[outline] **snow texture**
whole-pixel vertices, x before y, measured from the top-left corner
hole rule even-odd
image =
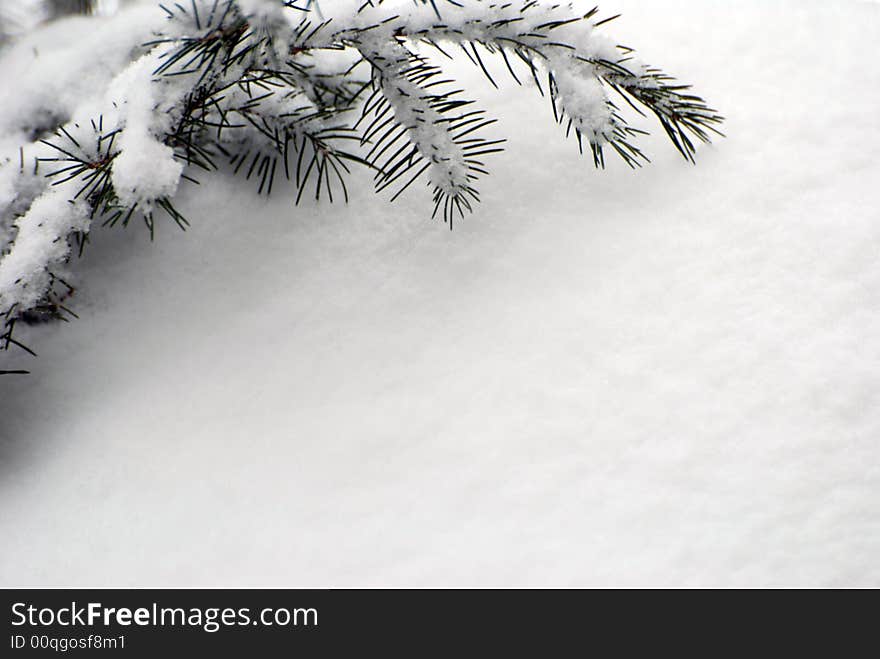
[[[705,3],[608,0],[604,15],[624,11],[613,34],[689,82],[726,115],[728,139],[701,150],[696,168],[687,164],[657,135],[647,143],[654,165],[632,173],[617,160],[598,173],[552,122],[547,100],[510,83],[495,91],[467,61],[448,69],[499,122],[509,148],[482,183],[483,205],[454,231],[425,219],[431,191],[414,189],[391,206],[371,192],[368,174],[357,175],[350,205],[294,205],[281,188],[267,201],[238,179],[220,177],[181,189],[176,198],[193,225],[187,234],[160,222],[152,245],[142,227],[94,231],[72,304],[81,320],[29,328],[21,338],[40,348],[40,357],[15,356],[33,375],[0,379],[0,577],[2,585],[701,585],[880,585],[880,162],[880,62],[880,5],[852,1]],[[39,55],[74,69],[70,41],[45,39]],[[2,61],[4,97],[28,78]]]
[[[157,199],[175,196],[184,164],[174,159],[174,150],[157,140],[156,134],[160,132],[154,126],[154,108],[161,107],[154,93],[159,84],[152,83],[153,71],[162,63],[157,49],[133,63],[112,82],[109,96],[115,100],[114,107],[121,107],[123,128],[119,142],[119,154],[113,161],[112,177],[114,188],[123,206],[148,205]]]

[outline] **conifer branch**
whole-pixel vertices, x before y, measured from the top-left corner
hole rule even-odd
[[[505,141],[486,132],[496,122],[470,101],[432,58],[466,58],[497,88],[503,76],[549,97],[553,116],[601,168],[609,148],[632,168],[649,161],[636,142],[645,131],[628,125],[626,111],[655,116],[676,150],[693,163],[698,144],[718,134],[723,118],[689,88],[604,35],[605,26],[615,17],[600,20],[597,8],[580,10],[577,4],[514,0],[184,0],[163,6],[166,19],[147,43],[132,43],[133,60],[105,89],[94,91],[104,109],[95,116],[66,118],[56,107],[44,108],[52,126],[31,130],[35,141],[22,146],[13,197],[0,199],[0,350],[27,349],[14,335],[16,325],[71,317],[66,303],[75,290],[62,279],[72,251],[83,252],[93,220],[104,226],[126,226],[138,218],[154,235],[162,215],[183,230],[189,223],[173,202],[179,186],[222,168],[255,182],[257,194],[272,194],[283,180],[291,183],[297,203],[305,196],[348,201],[347,179],[354,166],[371,170],[378,191],[388,191],[392,201],[424,177],[433,191],[433,214],[451,225],[479,202],[478,179],[488,173],[485,158],[501,151]]]

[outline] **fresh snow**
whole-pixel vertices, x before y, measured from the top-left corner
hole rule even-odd
[[[861,2],[740,2],[613,0],[601,6],[605,14],[624,13],[607,32],[694,87],[728,117],[725,139],[701,150],[693,168],[657,135],[644,143],[654,164],[633,173],[617,160],[598,173],[553,123],[548,101],[510,81],[495,91],[469,63],[443,64],[500,123],[492,130],[511,141],[480,183],[484,203],[454,229],[430,220],[430,189],[415,186],[392,205],[371,193],[368,174],[355,175],[350,205],[294,204],[279,185],[271,199],[257,198],[255,184],[221,176],[182,186],[177,199],[193,226],[184,234],[170,221],[159,222],[152,245],[144,228],[94,230],[77,274],[73,323],[28,328],[22,335],[41,355],[2,355],[4,368],[30,368],[31,376],[0,376],[0,585],[251,585],[255,586],[470,585],[880,586],[880,162],[880,62],[880,5]],[[85,37],[111,19],[71,19],[65,39],[59,24],[30,37],[63,74],[111,77],[119,66],[77,68],[96,51]],[[0,55],[4,116],[33,107],[22,94],[76,94],[77,89],[39,91],[20,67],[23,48]]]

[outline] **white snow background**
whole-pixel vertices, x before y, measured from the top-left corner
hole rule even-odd
[[[851,0],[708,2],[608,0],[604,14],[624,12],[606,31],[688,83],[727,116],[726,139],[700,151],[696,168],[685,163],[657,132],[646,144],[654,164],[633,173],[618,161],[597,172],[553,123],[548,101],[510,81],[497,92],[466,62],[450,69],[500,122],[494,133],[511,141],[481,185],[485,202],[454,230],[430,220],[430,191],[415,187],[393,205],[372,193],[366,173],[355,178],[350,205],[300,205],[279,186],[271,199],[257,198],[254,185],[219,176],[185,188],[178,200],[193,226],[186,234],[165,222],[152,245],[144,228],[96,229],[80,263],[74,323],[30,328],[25,337],[41,356],[15,359],[33,374],[0,378],[0,581],[1,585],[504,586],[523,585],[880,586],[880,5]],[[103,19],[71,19],[34,35],[42,61],[74,72]],[[31,89],[25,42],[0,57],[0,96],[7,112]]]

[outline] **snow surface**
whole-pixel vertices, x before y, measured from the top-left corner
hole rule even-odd
[[[96,231],[81,264],[75,323],[34,327],[25,336],[41,357],[13,360],[34,374],[0,379],[0,585],[406,585],[880,585],[880,162],[880,62],[880,5],[852,1],[724,3],[618,0],[603,3],[605,13],[625,12],[609,33],[688,82],[726,114],[729,138],[699,152],[697,167],[688,166],[658,135],[647,144],[654,165],[634,173],[617,161],[598,173],[554,127],[546,100],[510,84],[496,92],[467,64],[453,71],[501,122],[495,131],[511,141],[481,185],[485,203],[454,231],[429,220],[430,190],[414,190],[390,207],[360,176],[350,206],[292,205],[289,195],[255,198],[253,185],[222,176],[178,195],[193,227],[182,236],[169,220],[151,245],[143,228]],[[19,83],[17,72],[3,69],[3,96]]]

